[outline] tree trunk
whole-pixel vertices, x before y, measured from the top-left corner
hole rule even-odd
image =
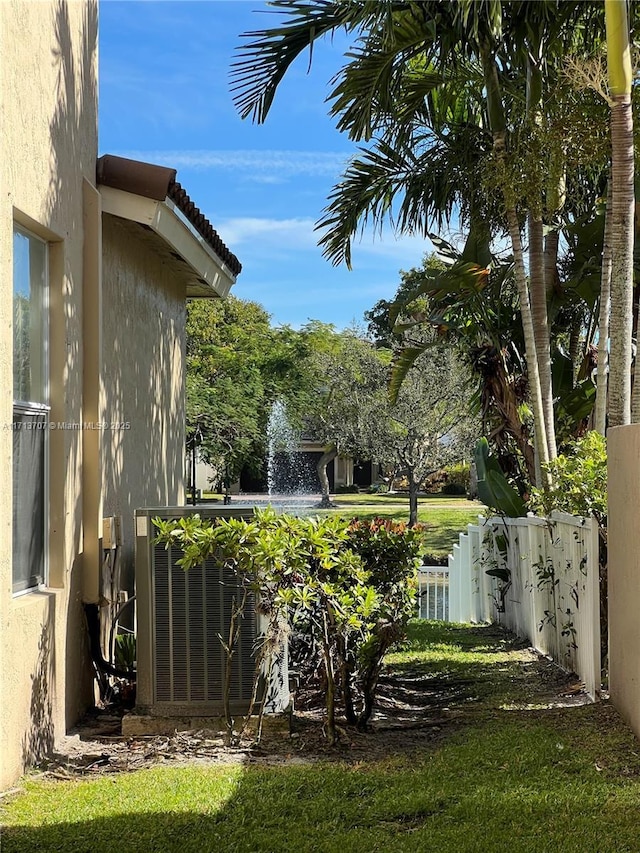
[[[548,300],[559,287],[558,267],[557,267],[559,248],[559,232],[554,228],[545,236],[544,257],[544,269],[545,291]]]
[[[511,240],[514,260],[514,270],[523,327],[530,394],[534,418],[537,460],[542,464],[549,462],[549,443],[547,439],[542,391],[531,306],[515,199],[509,178],[506,174],[506,126],[496,60],[490,46],[485,43],[481,48],[488,112],[493,141],[494,155],[506,209],[509,235]],[[546,473],[538,486],[549,486],[549,478]],[[555,438],[551,444],[555,445]]]
[[[555,435],[549,330],[547,308],[547,290],[545,281],[543,224],[541,215],[535,215],[531,212],[529,216],[529,268],[531,295],[531,310],[540,380],[545,425],[548,444],[549,459],[554,459],[557,455]]]
[[[535,338],[534,323],[532,318],[520,230],[515,205],[508,205],[507,210],[507,217],[514,258],[514,271],[523,326],[529,388],[533,411],[537,456],[542,467],[550,458],[540,376]],[[548,485],[548,475],[543,473],[540,486]],[[555,447],[555,436],[552,443]]]
[[[547,308],[547,291],[545,277],[545,264],[542,201],[543,188],[545,181],[541,179],[539,189],[532,188],[529,201],[528,227],[529,233],[529,292],[537,362],[540,379],[543,412],[549,458],[554,459],[557,454],[556,447],[550,348],[550,339]],[[543,77],[542,70],[542,43],[534,37],[527,59],[526,112],[532,131],[539,132],[542,122]]]
[[[352,682],[351,677],[352,673],[348,663],[347,646],[344,635],[340,635],[337,639],[338,662],[345,715],[347,722],[351,725],[356,725],[358,721],[358,716],[355,710],[353,698]]]
[[[191,502],[193,506],[197,506],[196,493],[196,446],[195,439],[191,451]]]
[[[633,218],[634,209],[632,118],[630,96],[616,101],[611,112],[612,160],[612,233],[611,302],[610,336],[609,403],[609,427],[631,423],[631,379],[633,316]],[[634,422],[640,417],[640,383],[636,382],[636,390],[634,402]]]
[[[323,616],[323,637],[322,641],[323,649],[323,657],[327,682],[326,695],[327,729],[327,738],[330,744],[334,746],[337,741],[337,733],[335,719],[335,698],[336,688],[334,667],[332,657],[331,642],[326,612]]]
[[[609,83],[611,96],[612,194],[611,204],[612,226],[611,312],[610,329],[610,358],[608,391],[609,427],[631,423],[631,384],[633,284],[634,172],[633,123],[631,101],[632,72],[629,48],[629,33],[626,0],[605,0],[605,10]],[[640,384],[636,383],[636,398],[634,402],[634,416],[640,418]]]
[[[317,462],[317,471],[321,486],[321,491],[322,497],[319,507],[324,508],[331,507],[330,492],[330,485],[327,473],[328,464],[337,457],[337,449],[334,447],[325,451]]]
[[[414,470],[409,467],[409,526],[412,527],[418,523],[418,489],[419,485],[415,478]]]
[[[602,435],[606,434],[607,401],[608,367],[609,354],[608,349],[611,296],[612,242],[611,187],[609,182],[607,186],[607,196],[602,258],[601,286],[598,329],[598,345],[597,384],[594,421],[594,429]]]

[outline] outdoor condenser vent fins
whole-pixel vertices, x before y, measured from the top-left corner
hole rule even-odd
[[[191,507],[140,508],[136,513],[136,594],[138,637],[137,650],[138,659],[137,708],[142,712],[162,717],[191,718],[218,716],[223,712],[223,682],[226,660],[219,636],[227,640],[233,602],[241,596],[234,573],[214,558],[185,572],[177,563],[182,553],[177,549],[165,549],[164,545],[155,542],[154,518],[175,519],[194,514]],[[246,604],[232,666],[230,685],[230,709],[232,714],[246,714],[251,696],[255,666],[255,646],[260,625],[253,596]],[[285,641],[272,667],[267,684],[263,678],[261,688],[267,712],[280,711],[289,705],[287,650]],[[203,507],[196,510],[204,518],[252,518],[252,507]]]
[[[219,637],[221,633],[226,641],[233,604],[241,595],[232,572],[212,557],[202,566],[194,567],[185,572],[176,562],[181,553],[174,549],[165,550],[164,545],[153,545],[153,603],[155,635],[154,651],[155,685],[155,702],[165,703],[221,702],[225,655]],[[251,694],[254,670],[253,645],[256,635],[256,618],[253,598],[247,601],[239,639],[233,660],[230,698],[237,701],[248,700]]]

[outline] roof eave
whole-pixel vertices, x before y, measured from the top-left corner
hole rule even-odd
[[[138,195],[101,184],[99,188],[102,199],[102,212],[144,225],[156,233],[193,271],[200,282],[190,282],[187,286],[187,297],[226,297],[236,281],[236,276],[224,262],[202,238],[189,228],[177,213],[172,202],[168,199],[162,201]]]

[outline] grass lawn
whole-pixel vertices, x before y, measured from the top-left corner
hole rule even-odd
[[[366,755],[351,756],[346,746],[331,760],[306,756],[292,745],[289,763],[277,766],[254,762],[240,766],[168,767],[68,781],[26,777],[22,792],[4,801],[1,852],[64,851],[71,853],[174,853],[232,853],[359,853],[431,850],[438,853],[579,853],[621,853],[640,850],[640,760],[638,743],[608,704],[553,708],[549,686],[535,669],[537,659],[495,629],[415,623],[405,646],[388,659],[392,668],[467,687],[450,695],[449,715],[429,740],[416,740],[416,747],[396,752],[384,731],[366,736],[379,747]]]
[[[451,550],[453,543],[457,542],[458,534],[466,529],[467,524],[476,522],[479,514],[486,514],[487,508],[478,501],[472,501],[460,496],[436,495],[419,497],[419,520],[425,527],[424,545],[423,552],[439,557],[445,557]],[[336,506],[332,509],[319,511],[320,514],[335,514],[347,517],[372,518],[376,517],[391,518],[400,521],[407,521],[409,514],[409,503],[407,494],[359,494],[332,495],[332,501]],[[222,495],[206,493],[204,498],[222,503]],[[242,496],[234,496],[231,503],[242,500]]]
[[[435,495],[419,498],[419,520],[425,527],[423,552],[441,557],[450,553],[453,543],[457,542],[458,534],[466,529],[467,524],[477,522],[478,515],[487,511],[482,503],[457,496]],[[359,494],[332,496],[332,502],[337,505],[335,509],[326,511],[348,517],[371,518],[376,517],[391,518],[401,521],[409,520],[408,495],[382,495]]]

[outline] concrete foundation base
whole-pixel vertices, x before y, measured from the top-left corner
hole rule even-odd
[[[159,735],[171,735],[178,731],[200,731],[225,732],[225,722],[223,717],[170,717],[139,713],[135,711],[122,717],[122,736],[129,737]],[[263,732],[289,734],[291,729],[291,714],[287,712],[276,714],[266,714],[263,719]],[[255,732],[258,722],[258,717],[252,717],[247,728],[248,735]],[[239,724],[242,718],[238,718]]]

